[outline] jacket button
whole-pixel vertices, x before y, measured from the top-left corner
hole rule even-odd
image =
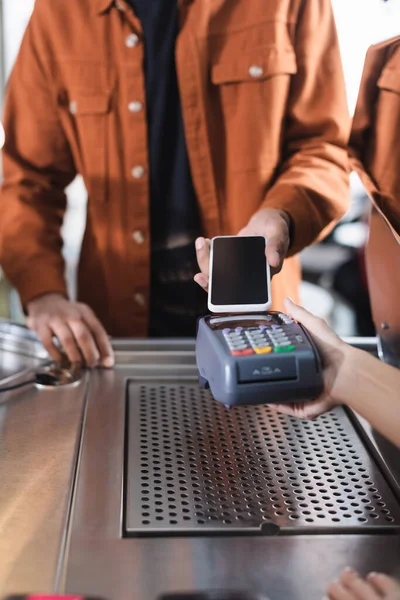
[[[126,47],[131,48],[135,47],[138,45],[139,41],[139,37],[135,34],[131,34],[125,39],[125,43]]]
[[[145,172],[145,171],[144,167],[140,166],[137,166],[132,169],[132,176],[136,179],[140,179],[144,176]]]
[[[134,295],[134,299],[136,303],[137,304],[142,307],[146,306],[145,305],[145,296],[142,294],[138,293]]]
[[[133,101],[128,104],[128,108],[130,112],[137,113],[141,111],[143,107],[142,103],[139,101]]]
[[[256,78],[257,78],[262,76],[264,72],[264,69],[261,67],[257,65],[252,65],[249,69],[249,73],[251,77]]]
[[[145,240],[145,236],[143,232],[139,231],[135,231],[132,235],[133,240],[138,244],[143,244]]]

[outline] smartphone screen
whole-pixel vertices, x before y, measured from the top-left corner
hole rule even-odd
[[[211,276],[212,280],[210,300],[213,306],[224,305],[263,305],[269,302],[269,288],[267,278],[267,265],[265,251],[266,241],[264,237],[222,237],[213,239],[213,256],[211,268]]]

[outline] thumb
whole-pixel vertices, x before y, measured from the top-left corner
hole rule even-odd
[[[237,235],[241,237],[251,236],[255,234],[254,233],[250,228],[249,226],[246,226],[239,231]]]
[[[338,336],[334,333],[323,319],[315,316],[304,308],[294,303],[292,299],[289,296],[284,302],[286,313],[292,318],[305,326],[305,327],[314,337],[318,338],[322,341],[333,343],[339,341]]]
[[[309,311],[302,307],[294,303],[290,297],[287,297],[284,302],[285,309],[287,314],[292,318],[305,326],[311,333],[320,334],[322,330],[326,327],[326,323],[321,319],[313,315]]]
[[[304,319],[313,318],[312,314],[304,308],[298,305],[293,301],[291,297],[285,297],[284,303],[285,309],[287,314],[294,319],[305,324]]]

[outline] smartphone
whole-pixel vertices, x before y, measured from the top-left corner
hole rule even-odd
[[[208,309],[214,313],[239,313],[265,311],[269,309],[271,305],[270,278],[270,269],[266,257],[266,248],[267,238],[260,236],[222,236],[211,239],[208,300]]]

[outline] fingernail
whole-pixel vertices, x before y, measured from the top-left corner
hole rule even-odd
[[[102,363],[104,367],[109,368],[113,367],[115,363],[114,358],[110,357],[106,357],[108,358],[103,359]]]
[[[346,572],[353,572],[353,573],[355,572],[354,569],[348,566],[346,567],[345,567],[343,571]]]
[[[196,250],[201,250],[204,246],[205,242],[204,238],[198,238],[195,243]]]
[[[279,266],[280,260],[280,255],[276,252],[274,252],[269,255],[268,260],[270,267],[275,268],[276,268]]]
[[[370,572],[367,576],[367,578],[373,578],[378,577],[382,574],[380,574],[376,572]]]

